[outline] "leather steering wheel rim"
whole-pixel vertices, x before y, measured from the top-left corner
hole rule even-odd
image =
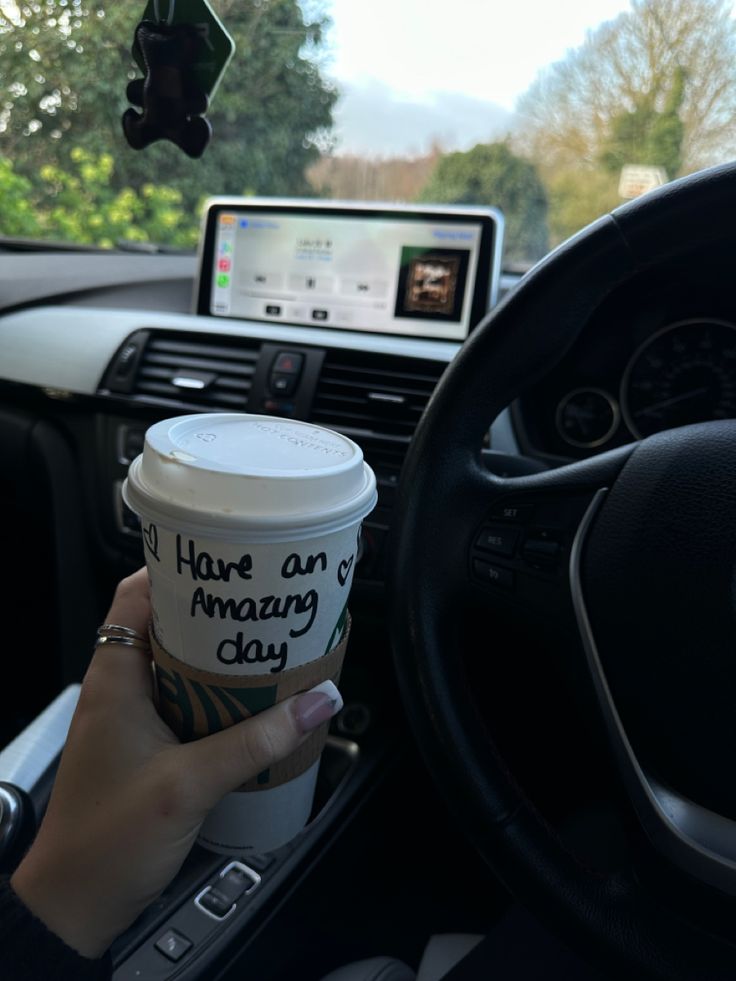
[[[458,596],[448,585],[448,569],[455,569],[461,584],[472,540],[464,505],[481,481],[480,445],[491,421],[529,386],[556,365],[606,296],[635,277],[685,256],[695,248],[715,248],[734,240],[733,217],[736,200],[736,165],[726,165],[674,182],[601,218],[543,260],[501,304],[484,319],[448,367],[419,424],[404,465],[393,524],[388,590],[391,637],[397,674],[409,720],[429,768],[476,848],[516,897],[578,948],[620,975],[624,970],[638,977],[697,981],[736,977],[736,945],[725,931],[713,933],[666,910],[634,876],[601,877],[575,860],[520,791],[471,705],[453,613]],[[595,459],[529,478],[491,479],[493,486],[505,492],[560,487],[592,491],[627,464],[631,446]],[[723,896],[723,909],[733,920],[733,899]]]

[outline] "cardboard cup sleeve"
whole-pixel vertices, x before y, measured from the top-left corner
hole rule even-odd
[[[156,676],[156,695],[159,714],[176,735],[184,742],[203,737],[233,725],[258,713],[297,693],[306,691],[326,680],[338,684],[349,637],[351,622],[348,614],[339,644],[325,655],[305,664],[277,673],[238,676],[218,674],[193,667],[174,657],[159,644],[151,628],[150,637]],[[287,782],[304,773],[319,757],[326,741],[329,725],[328,721],[311,734],[294,754],[242,785],[241,791],[266,790]]]

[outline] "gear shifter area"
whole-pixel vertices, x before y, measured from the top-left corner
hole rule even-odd
[[[36,821],[32,802],[27,793],[12,784],[0,783],[0,873],[7,873],[13,871],[31,842],[36,830]]]

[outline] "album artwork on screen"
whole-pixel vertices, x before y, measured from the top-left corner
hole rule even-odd
[[[209,203],[200,251],[200,269],[195,312],[212,316],[279,323],[296,327],[320,327],[462,341],[492,305],[497,290],[502,226],[500,215],[492,209],[445,208],[434,211],[405,207],[338,207],[319,202],[279,202],[262,199],[226,199]]]
[[[470,255],[470,250],[439,250],[407,246],[402,248],[398,295],[395,310],[395,317],[412,317],[437,319],[454,322],[460,322]]]

